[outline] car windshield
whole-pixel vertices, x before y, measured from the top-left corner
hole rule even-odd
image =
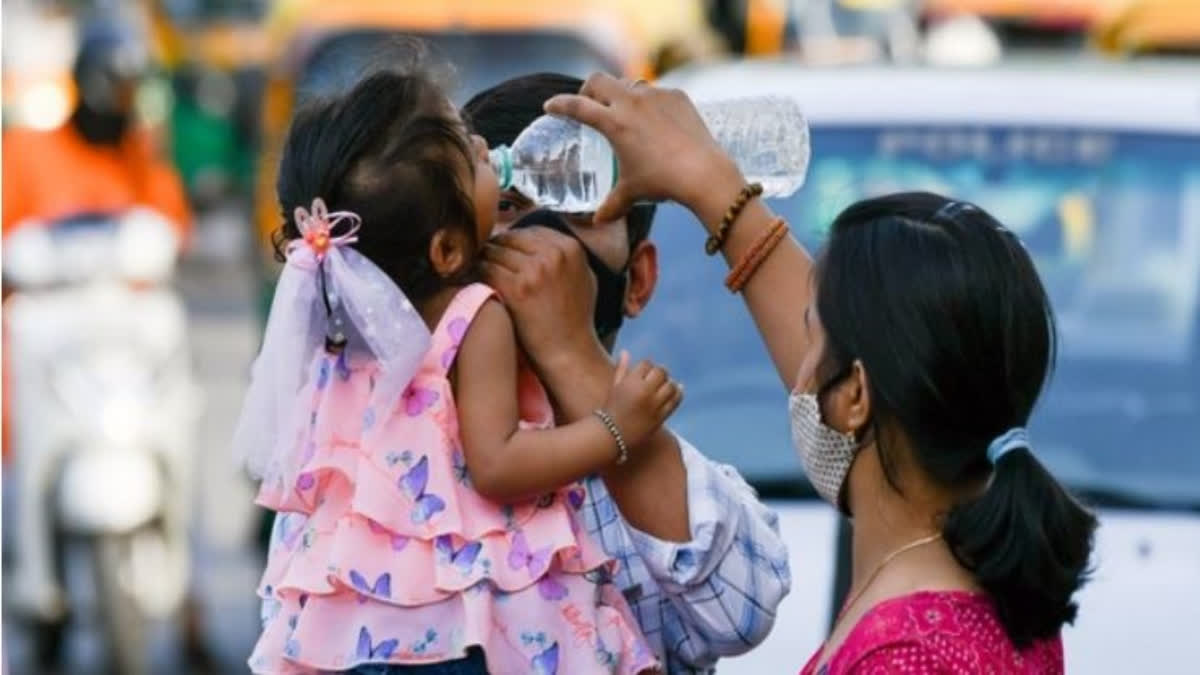
[[[1054,303],[1060,336],[1058,367],[1030,425],[1038,453],[1055,473],[1078,489],[1127,503],[1200,504],[1200,137],[1034,128],[827,127],[812,128],[813,159],[805,189],[792,198],[774,203],[809,249],[817,253],[837,212],[855,200],[898,190],[931,190],[978,203],[1019,234],[1033,256]],[[622,343],[637,355],[661,360],[686,385],[688,398],[672,425],[712,457],[735,465],[760,486],[796,484],[801,472],[789,440],[784,392],[744,306],[723,288],[724,264],[702,255],[700,229],[686,211],[671,204],[662,208],[653,228],[660,249],[661,281],[651,312],[628,326]]]
[[[265,16],[269,0],[164,0],[162,6],[173,21],[182,24],[191,24],[219,20],[260,20]]]
[[[539,72],[552,71],[584,78],[597,71],[614,71],[614,66],[588,43],[571,34],[541,31],[522,32],[407,34],[403,35],[419,37],[438,61],[453,64],[452,100],[460,106],[476,93],[513,77]],[[378,65],[392,50],[404,48],[396,39],[401,34],[393,31],[368,30],[343,33],[326,39],[313,51],[301,73],[297,88],[300,98],[337,91],[353,83],[368,65]]]

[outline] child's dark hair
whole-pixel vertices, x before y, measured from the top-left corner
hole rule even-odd
[[[990,595],[1011,641],[1019,648],[1054,635],[1077,614],[1073,594],[1087,581],[1096,519],[1051,476],[1029,449],[1019,448],[1003,455],[993,467],[986,454],[992,441],[1014,427],[1025,427],[1054,362],[1055,332],[1051,305],[1030,256],[1016,237],[982,209],[929,193],[904,193],[859,202],[843,211],[833,224],[831,238],[816,268],[817,308],[828,339],[822,370],[834,374],[858,359],[867,371],[876,433],[885,424],[901,430],[909,440],[917,466],[935,482],[964,493],[975,485],[983,490],[955,506],[945,515],[943,535],[954,555]],[[886,476],[896,490],[896,458],[874,433]]]
[[[445,286],[470,281],[475,271],[473,266],[451,279],[439,278],[428,258],[431,237],[439,230],[448,227],[460,230],[476,246],[475,210],[468,189],[458,175],[462,165],[473,169],[474,163],[465,128],[440,88],[423,72],[382,71],[370,73],[344,94],[310,100],[295,115],[283,147],[276,190],[285,223],[275,237],[277,256],[287,242],[300,236],[292,213],[297,206],[308,208],[314,198],[323,198],[330,211],[347,210],[363,218],[355,248],[393,279],[412,301],[421,301]]]

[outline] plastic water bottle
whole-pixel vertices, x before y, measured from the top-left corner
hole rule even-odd
[[[596,130],[569,119],[543,115],[518,135],[511,147],[501,146],[490,151],[490,161],[497,174],[502,189],[514,189],[542,207],[564,212],[590,212],[596,210],[615,184],[618,172],[616,159],[606,139]],[[803,185],[810,156],[808,128],[797,102],[785,97],[754,97],[699,103],[698,108],[706,124],[718,142],[739,166],[747,181],[762,183],[765,197],[788,197]]]

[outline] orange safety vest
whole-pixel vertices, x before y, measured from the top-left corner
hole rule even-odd
[[[69,123],[51,131],[36,131],[19,127],[3,131],[2,185],[3,193],[1,229],[5,236],[31,219],[43,222],[81,213],[120,212],[135,206],[144,206],[158,210],[175,224],[183,242],[187,242],[191,224],[191,217],[182,182],[177,171],[156,152],[150,135],[142,131],[131,132],[119,146],[101,146],[90,143]],[[9,415],[8,352],[5,348],[3,382],[3,456],[6,460],[10,453]]]
[[[185,240],[192,223],[180,175],[156,151],[150,135],[143,131],[133,131],[119,146],[101,146],[89,143],[72,125],[68,124],[51,131],[20,129],[5,130],[3,137],[3,233],[8,233],[26,219],[50,220],[86,212],[118,212],[140,205],[156,209],[175,223]]]

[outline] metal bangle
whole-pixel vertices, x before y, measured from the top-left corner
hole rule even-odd
[[[609,413],[601,409],[593,410],[593,415],[600,420],[607,430],[613,436],[618,452],[615,463],[618,465],[624,464],[629,458],[628,447],[622,434],[615,421]]]

